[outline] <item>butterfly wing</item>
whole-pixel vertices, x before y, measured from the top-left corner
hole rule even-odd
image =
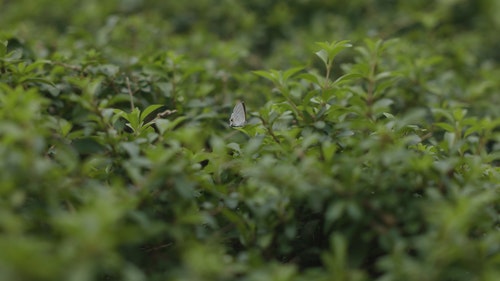
[[[243,102],[238,102],[234,108],[229,121],[230,121],[230,126],[233,127],[241,127],[245,125],[246,121],[246,110],[245,106]]]

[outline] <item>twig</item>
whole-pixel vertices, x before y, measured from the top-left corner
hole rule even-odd
[[[160,249],[168,247],[172,245],[174,243],[169,243],[161,245],[154,247],[152,247],[144,250],[146,250],[146,252],[150,252],[160,250]]]
[[[268,132],[274,140],[276,143],[280,144],[280,141],[279,140],[272,130],[268,125],[266,121],[260,116],[259,117],[259,118]]]
[[[157,118],[162,118],[169,115],[170,115],[174,113],[178,111],[174,109],[175,110],[166,109],[166,110],[162,112],[157,114]]]

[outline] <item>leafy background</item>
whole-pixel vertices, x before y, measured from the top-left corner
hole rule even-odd
[[[0,11],[0,280],[496,280],[500,279],[499,169],[500,83],[499,53],[500,5],[496,0],[400,1],[334,1],[312,0],[290,1],[145,1],[135,0],[93,1],[3,0]],[[248,126],[230,129],[227,118],[237,100],[246,101]]]

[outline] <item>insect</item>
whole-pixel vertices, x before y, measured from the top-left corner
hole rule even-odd
[[[238,102],[234,108],[230,118],[229,121],[229,125],[232,127],[241,127],[245,125],[246,123],[246,110],[245,106],[243,102]]]

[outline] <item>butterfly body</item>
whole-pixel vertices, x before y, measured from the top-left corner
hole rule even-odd
[[[229,125],[232,127],[241,127],[245,125],[246,123],[246,110],[245,106],[243,102],[238,102],[234,108],[229,121]]]

